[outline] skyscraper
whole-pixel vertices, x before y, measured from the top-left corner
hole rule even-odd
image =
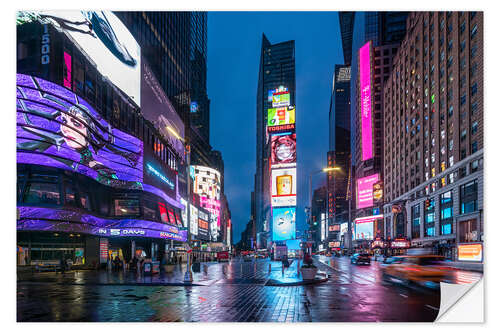
[[[267,134],[268,116],[268,109],[273,108],[273,101],[272,92],[281,88],[287,90],[289,94],[289,105],[295,105],[295,43],[293,40],[275,44],[271,44],[263,33],[262,38],[261,55],[259,69],[259,76],[257,92],[257,123],[256,158],[255,195],[255,219],[256,223],[257,243],[258,247],[265,248],[270,240],[269,234],[271,222],[271,195],[269,187],[271,178],[270,171],[270,140]]]

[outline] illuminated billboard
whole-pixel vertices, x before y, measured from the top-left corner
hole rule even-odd
[[[141,52],[140,47],[132,35],[118,17],[110,11],[51,10],[49,11],[38,11],[33,14],[43,21],[49,22],[66,33],[79,45],[95,64],[99,72],[106,77],[134,100],[137,105],[141,106],[140,90]]]
[[[272,108],[268,109],[268,127],[275,126],[293,124],[295,123],[295,106],[286,106],[288,107]]]
[[[200,209],[199,211],[198,209],[198,238],[201,239],[206,240],[210,240],[209,225],[209,214]]]
[[[295,239],[295,217],[296,207],[280,207],[272,209],[273,229],[273,241],[279,241],[291,239]]]
[[[474,243],[472,244],[460,244],[456,247],[458,247],[458,261],[462,261],[481,262],[483,257],[482,250],[482,244],[480,243]]]
[[[371,41],[370,41],[360,48],[359,53],[359,73],[360,95],[361,126],[362,146],[361,148],[362,152],[362,161],[364,161],[373,158],[373,149],[372,114],[372,105],[371,86],[372,82],[371,67]]]
[[[184,159],[184,124],[161,86],[144,59],[143,58],[141,68],[141,112],[147,120],[151,121],[179,155],[181,159]],[[172,130],[177,133],[178,137],[170,131]]]
[[[210,214],[214,215],[217,219],[217,227],[220,228],[220,203],[221,181],[220,172],[212,168],[201,166],[190,166],[190,176],[193,181],[193,193],[198,194],[200,198],[200,206],[208,210]]]
[[[290,93],[288,92],[276,92],[278,93],[273,93],[272,100],[272,104],[273,108],[281,107],[290,105]]]
[[[357,208],[364,208],[373,206],[373,185],[379,181],[379,173],[364,177],[357,180]]]
[[[103,184],[119,188],[136,189],[142,189],[143,171],[143,144],[139,139],[113,128],[84,100],[69,90],[50,82],[27,75],[17,74],[17,163],[33,164],[59,168],[79,173],[92,178]]]
[[[296,168],[288,168],[286,169],[273,169],[271,173],[272,180],[271,181],[271,199],[272,199],[271,203],[273,207],[284,206],[296,206]]]
[[[374,230],[374,225],[377,220],[383,219],[383,215],[375,215],[359,218],[354,219],[355,224],[355,228],[354,239],[359,240],[373,240]]]
[[[289,134],[273,135],[271,138],[271,167],[273,168],[292,167],[296,165],[296,135],[294,132],[293,134]]]
[[[275,89],[269,90],[268,91],[268,102],[271,103],[273,102],[273,95],[276,93],[284,92],[288,92],[288,88],[281,86]]]
[[[190,206],[190,233],[193,235],[198,235],[198,210],[195,206],[191,205]]]

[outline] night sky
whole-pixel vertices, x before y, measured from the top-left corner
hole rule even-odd
[[[222,152],[225,166],[225,190],[232,216],[234,244],[240,240],[241,234],[250,218],[250,201],[253,188],[256,163],[256,98],[262,33],[264,33],[272,44],[295,39],[296,69],[296,107],[297,159],[298,185],[297,230],[305,230],[306,226],[304,207],[308,205],[308,175],[326,165],[326,153],[328,149],[328,116],[333,74],[335,64],[343,64],[343,58],[337,12],[208,12],[208,95],[211,101],[210,110],[210,142],[213,148]],[[326,181],[324,174],[313,175],[313,189]]]

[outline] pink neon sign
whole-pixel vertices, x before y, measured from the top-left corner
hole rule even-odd
[[[371,49],[371,41],[370,41],[360,48],[359,53],[359,69],[360,91],[361,114],[362,148],[362,160],[364,161],[373,158],[373,149],[372,126],[371,90],[371,59],[370,55]]]
[[[357,208],[364,208],[373,206],[373,184],[379,181],[379,173],[371,175],[357,180]]]

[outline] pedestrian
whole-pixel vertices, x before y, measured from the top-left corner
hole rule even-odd
[[[66,264],[64,259],[64,255],[62,253],[60,257],[60,263],[59,261],[60,267],[60,271],[63,275],[65,272]]]

